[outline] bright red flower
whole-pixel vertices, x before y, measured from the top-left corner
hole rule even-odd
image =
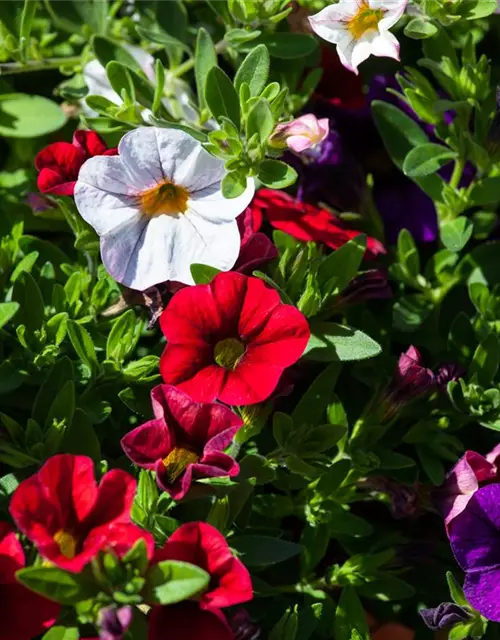
[[[253,596],[251,577],[245,566],[238,558],[234,556],[223,535],[215,527],[203,522],[191,522],[182,525],[176,530],[161,549],[156,550],[153,564],[166,560],[174,560],[187,562],[198,566],[206,571],[210,576],[210,582],[207,590],[201,596],[198,601],[200,609],[219,609],[250,601]]]
[[[287,233],[298,240],[320,242],[335,250],[351,239],[360,235],[359,231],[347,228],[344,223],[328,211],[307,203],[296,200],[291,196],[283,192],[270,189],[261,189],[256,194],[250,206],[254,220],[254,228],[260,228],[262,222],[265,217],[273,227]],[[368,237],[367,244],[366,257],[370,258],[386,253],[384,246],[376,238]]]
[[[155,419],[148,422],[129,432],[121,441],[123,449],[128,457],[138,466],[156,471],[156,479],[160,487],[166,491],[176,500],[182,499],[189,490],[192,480],[209,477],[236,476],[239,472],[239,466],[234,459],[224,453],[237,431],[243,424],[242,420],[228,408],[220,404],[195,402],[186,394],[175,387],[167,385],[159,385],[152,390],[151,397]]]
[[[60,611],[60,605],[48,600],[29,590],[15,580],[15,572],[25,566],[25,555],[13,529],[8,523],[0,522],[0,610],[1,628],[0,635],[3,640],[29,640],[41,634],[47,629],[53,625]]]
[[[235,636],[222,612],[218,610],[202,610],[197,603],[190,601],[185,601],[178,604],[154,608],[149,617],[148,630],[148,640],[164,640],[168,632],[168,637],[202,640],[236,640]]]
[[[74,134],[72,144],[64,141],[54,143],[49,145],[39,152],[35,159],[35,166],[39,173],[37,182],[39,190],[43,193],[47,193],[55,195],[73,195],[80,168],[88,158],[99,155],[117,155],[117,148],[109,149],[99,135],[93,131],[77,130]]]
[[[293,306],[282,304],[276,291],[266,286],[262,280],[233,272],[216,274],[210,284],[193,286],[177,292],[160,318],[160,326],[167,339],[167,345],[160,361],[160,370],[165,383],[176,385],[197,401],[208,402],[217,399],[229,405],[244,405],[262,402],[274,391],[284,369],[298,360],[306,347],[310,334],[307,321],[301,312]]]
[[[152,539],[141,529],[130,523],[130,512],[136,489],[136,480],[124,471],[115,468],[104,475],[99,485],[95,482],[93,461],[88,457],[63,454],[51,457],[37,473],[20,483],[13,496],[10,505],[10,512],[17,526],[37,547],[41,555],[56,565],[73,572],[79,572],[99,551],[110,548],[120,557],[140,538],[145,538],[152,552]]]

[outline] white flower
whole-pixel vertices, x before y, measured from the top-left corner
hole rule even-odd
[[[206,264],[222,270],[229,270],[235,264],[240,248],[240,238],[236,218],[250,203],[255,190],[253,178],[248,179],[246,191],[238,198],[226,199],[221,192],[221,181],[225,174],[223,161],[210,155],[197,140],[181,130],[151,127],[140,127],[126,134],[119,143],[117,156],[97,156],[86,161],[80,170],[75,189],[75,203],[81,215],[99,234],[102,261],[109,273],[119,282],[133,289],[144,290],[153,285],[169,280],[193,284],[189,266],[194,263]]]
[[[329,6],[309,18],[312,29],[322,38],[337,45],[337,52],[342,63],[345,67],[357,74],[358,70],[358,65],[372,55],[379,57],[390,57],[399,60],[399,42],[389,29],[395,25],[403,14],[409,0],[341,0],[336,4]]]
[[[189,122],[197,122],[198,118],[197,110],[193,106],[194,98],[188,84],[180,78],[176,78],[171,72],[166,71],[164,91],[165,96],[162,100],[163,104],[174,117],[184,119]],[[83,74],[88,90],[88,95],[101,96],[118,105],[123,103],[122,99],[113,89],[107,77],[106,70],[96,58],[83,67]],[[139,47],[125,45],[126,49],[135,59],[150,81],[154,85],[156,81],[155,72],[155,58]],[[100,115],[89,107],[84,100],[83,109],[85,114],[92,117]],[[143,119],[147,121],[150,114],[147,109],[143,113]]]

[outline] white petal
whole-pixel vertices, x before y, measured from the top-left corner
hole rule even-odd
[[[250,203],[253,197],[255,190],[255,183],[253,178],[248,178],[246,190],[239,197],[228,199],[222,195],[220,184],[216,184],[194,193],[188,201],[188,212],[196,215],[196,217],[201,217],[216,224],[226,221],[234,220]]]
[[[119,155],[123,162],[123,166],[127,175],[127,181],[133,183],[139,192],[153,187],[157,184],[162,182],[165,178],[170,179],[169,174],[165,175],[162,166],[156,132],[158,129],[154,127],[139,127],[124,135],[118,146]],[[170,160],[172,166],[176,160],[173,156]]]
[[[343,35],[339,42],[337,46],[337,53],[341,62],[344,67],[357,74],[358,74],[357,67],[353,64],[352,59],[354,48],[356,45],[356,41],[350,33],[347,30]]]
[[[309,20],[311,27],[318,36],[331,43],[336,44],[341,39],[347,28],[346,23],[352,15],[352,11],[346,11],[344,2],[337,5],[330,6],[325,8],[318,13],[310,17]],[[356,8],[353,4],[355,13]]]
[[[351,60],[354,68],[357,69],[359,65],[374,53],[373,41],[379,36],[378,32],[374,30],[370,30],[357,40],[352,51],[352,56]]]
[[[139,214],[133,198],[134,188],[125,182],[127,175],[123,168],[122,159],[118,156],[96,156],[86,161],[80,170],[78,180],[75,186],[75,204],[83,219],[87,221],[96,231],[100,235],[108,232]]]
[[[108,81],[105,69],[98,60],[92,60],[83,67],[83,74],[85,82],[88,88],[88,95],[94,95],[103,97],[118,105],[122,104],[122,100],[113,89]],[[85,100],[82,100],[82,106],[85,114],[91,116],[99,115],[86,104]]]
[[[155,81],[155,60],[153,56],[140,47],[135,46],[131,45],[124,45],[127,50],[134,58],[145,73],[149,80]]]
[[[197,263],[212,266],[224,271],[230,270],[235,263],[239,255],[241,240],[236,220],[228,221],[222,221],[218,224],[201,217],[187,213],[178,220],[179,223],[176,227],[176,239],[171,258],[171,279],[188,284],[194,284],[190,270],[191,264]]]
[[[390,57],[399,60],[400,45],[396,37],[391,32],[385,32],[378,35],[372,40],[371,51],[372,55],[379,57]]]
[[[384,11],[384,18],[379,23],[379,31],[387,30],[396,24],[401,17],[403,15],[408,4],[408,0],[369,0],[370,7],[374,9],[380,9]]]

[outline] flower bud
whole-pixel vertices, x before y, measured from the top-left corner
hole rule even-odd
[[[124,635],[132,622],[133,614],[131,606],[125,606],[118,609],[110,607],[101,610],[100,615],[100,640],[123,640]]]
[[[466,610],[454,603],[442,603],[435,608],[423,609],[419,612],[426,626],[433,631],[437,631],[450,628],[454,625],[460,622],[464,622],[470,619],[470,616]]]
[[[312,114],[306,114],[288,123],[278,124],[269,141],[271,145],[280,148],[288,147],[292,151],[298,154],[319,144],[326,138],[329,132],[329,123],[328,118],[318,119]]]

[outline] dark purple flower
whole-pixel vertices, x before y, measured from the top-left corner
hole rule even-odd
[[[479,489],[470,500],[465,508],[450,524],[449,531],[451,546],[456,559],[465,573],[464,592],[469,603],[482,615],[490,621],[500,622],[500,484],[491,484]]]
[[[435,376],[431,370],[423,366],[423,361],[420,353],[414,346],[410,346],[407,351],[400,356],[398,363],[397,369],[389,386],[384,395],[383,404],[385,408],[384,419],[386,420],[394,416],[397,411],[403,406],[413,400],[429,393],[435,389]]]
[[[123,640],[124,635],[132,622],[133,612],[132,607],[128,606],[125,606],[118,609],[110,607],[101,610],[100,615],[100,640]]]
[[[419,489],[417,485],[412,486],[399,483],[383,476],[375,476],[367,479],[364,484],[370,489],[388,495],[391,501],[390,505],[392,516],[396,519],[402,519],[414,516],[418,513],[420,502],[420,498]]]
[[[54,207],[54,203],[46,196],[42,194],[35,192],[29,192],[26,196],[26,204],[31,208],[34,213],[40,213]]]
[[[446,392],[448,382],[452,381],[457,380],[465,375],[465,369],[456,363],[450,362],[441,364],[436,373],[436,382],[438,386],[441,391]]]
[[[364,301],[376,299],[388,299],[392,297],[392,291],[388,283],[386,275],[379,269],[372,269],[361,273],[351,280],[347,287],[342,291],[340,303],[342,306],[349,305]]]
[[[247,611],[243,608],[238,608],[228,620],[230,626],[234,634],[234,640],[258,640],[261,636],[259,627],[253,623]]]
[[[252,210],[248,207],[244,212],[237,217],[237,221],[241,237],[241,244],[239,256],[232,270],[249,275],[255,270],[258,269],[278,256],[278,252],[275,246],[269,238],[263,233],[254,230],[253,221]]]
[[[435,608],[423,609],[419,612],[426,626],[433,631],[437,631],[447,629],[460,622],[464,622],[470,619],[470,615],[465,609],[454,603],[442,603]]]

